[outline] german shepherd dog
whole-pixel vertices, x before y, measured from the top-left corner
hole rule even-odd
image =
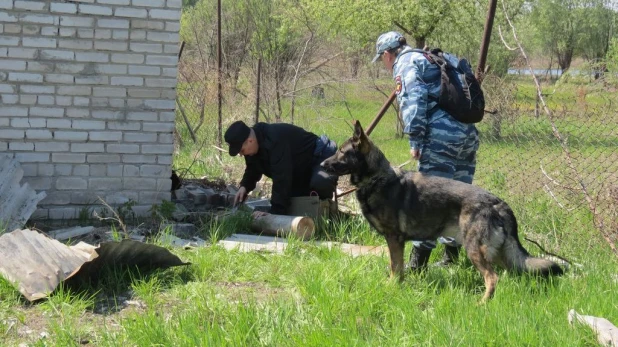
[[[364,133],[360,123],[356,121],[353,136],[343,143],[335,154],[321,163],[326,170],[337,175],[351,174],[351,183],[357,187],[356,195],[363,214],[373,228],[386,238],[390,256],[391,278],[398,276],[401,281],[404,276],[404,242],[411,240],[436,240],[439,236],[453,237],[465,247],[467,255],[483,277],[486,289],[481,303],[493,296],[498,277],[492,265],[498,265],[517,272],[527,272],[543,276],[563,274],[563,270],[559,265],[549,260],[533,257],[525,250],[518,239],[516,219],[512,210],[504,201],[479,187],[450,179],[413,172],[406,172],[392,167],[381,151]]]

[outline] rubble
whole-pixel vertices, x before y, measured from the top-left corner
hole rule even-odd
[[[0,274],[7,280],[15,284],[27,300],[34,301],[45,297],[55,289],[59,283],[78,275],[92,278],[98,276],[104,266],[136,266],[142,269],[163,268],[190,264],[183,261],[163,247],[127,239],[119,242],[114,241],[102,243],[96,246],[81,242],[73,246],[67,246],[36,231],[28,229],[19,229],[0,236]]]
[[[19,163],[10,157],[0,154],[0,233],[3,228],[7,231],[11,231],[23,227],[32,214],[36,209],[38,203],[46,197],[46,192],[37,193],[26,183],[19,185],[24,173]]]

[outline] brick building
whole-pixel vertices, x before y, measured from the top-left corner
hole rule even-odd
[[[29,183],[37,192],[45,191],[47,196],[38,206],[33,218],[67,219],[74,218],[86,207],[97,205],[98,196],[111,204],[120,204],[129,200],[135,201],[134,211],[143,215],[152,205],[170,197],[174,120],[181,0],[72,0],[68,1],[32,0],[0,0],[0,153],[19,160],[24,171],[23,182]]]

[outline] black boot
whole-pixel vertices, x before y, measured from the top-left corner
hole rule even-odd
[[[434,264],[437,266],[447,266],[457,262],[459,255],[459,253],[461,246],[451,246],[445,245],[445,252],[442,260]]]
[[[414,272],[420,272],[427,268],[428,261],[430,257],[432,250],[430,249],[413,247],[410,256],[410,260],[408,264],[408,269]]]

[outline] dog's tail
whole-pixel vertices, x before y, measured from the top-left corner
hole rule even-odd
[[[531,256],[528,252],[522,245],[519,240],[517,233],[517,223],[514,214],[510,208],[500,210],[505,224],[506,238],[504,242],[504,263],[508,268],[517,272],[524,272],[546,277],[552,275],[563,275],[564,269],[554,261],[547,259]]]

